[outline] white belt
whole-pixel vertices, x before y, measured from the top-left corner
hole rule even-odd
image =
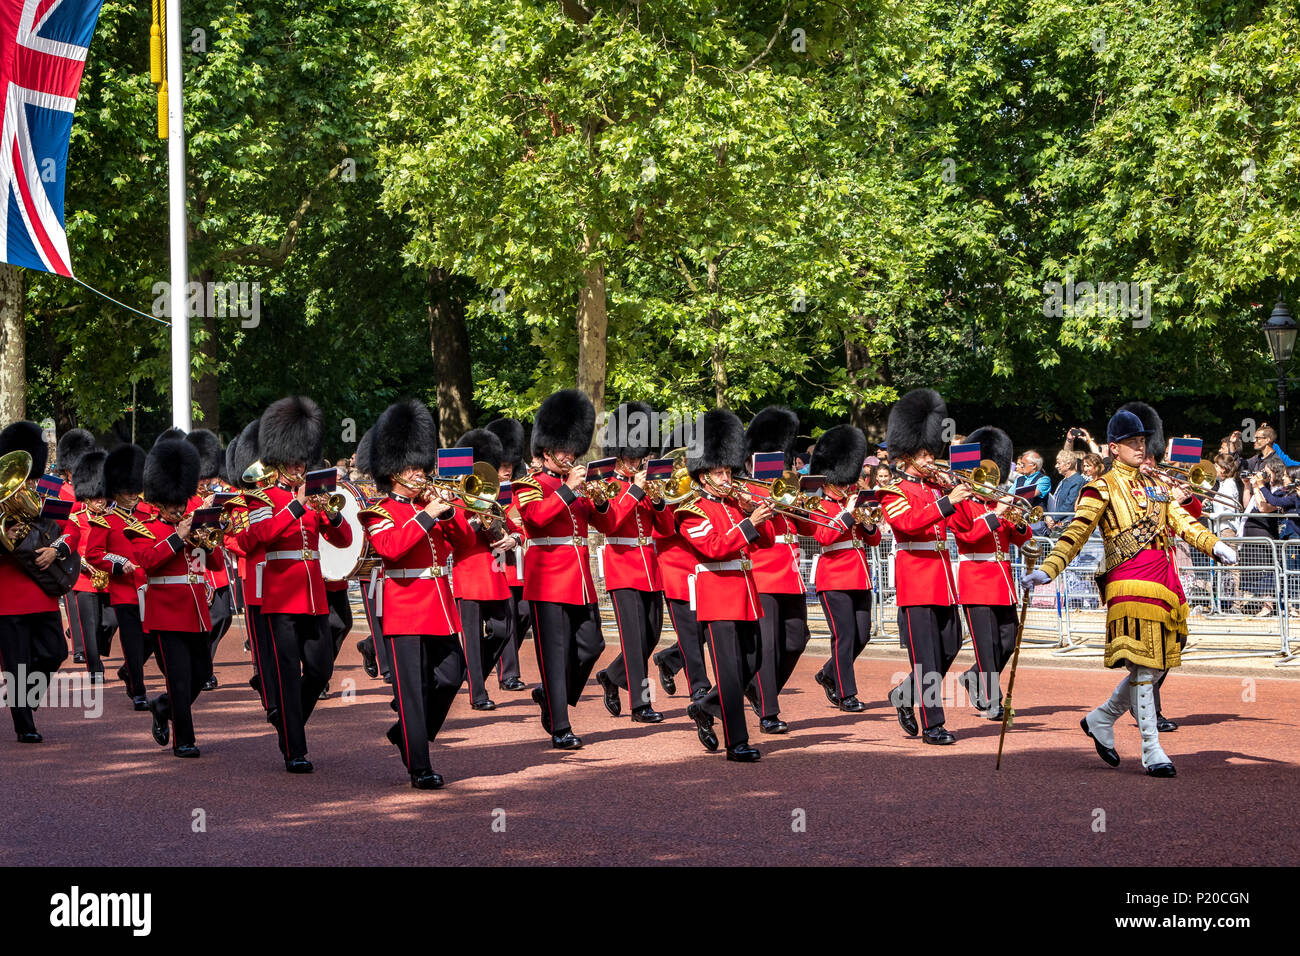
[[[586,537],[574,535],[567,537],[552,537],[530,538],[528,544],[538,546],[560,546],[571,545],[577,547],[581,547],[587,545],[588,541]]]
[[[796,535],[792,534],[784,534],[776,537],[776,542],[788,545],[794,545],[798,543],[798,539]]]
[[[946,542],[934,541],[896,541],[894,546],[897,551],[934,551],[947,552],[947,546]]]
[[[732,571],[750,570],[752,566],[749,558],[719,562],[705,563],[697,564],[695,569],[697,573],[700,571],[721,572]]]
[[[1009,553],[999,551],[995,552],[961,553],[958,556],[959,562],[974,561],[990,562],[991,561],[1006,561],[1011,559]]]
[[[189,574],[185,575],[150,576],[147,580],[149,585],[203,584],[206,583],[205,576],[200,574]]]
[[[389,579],[430,579],[442,577],[446,572],[444,566],[434,566],[417,569],[393,569],[384,571],[384,576]]]
[[[267,561],[284,560],[319,560],[320,555],[319,551],[306,549],[296,551],[275,551],[267,552],[265,556]]]
[[[866,550],[866,545],[865,541],[856,538],[822,546],[822,553],[824,554],[847,549]]]
[[[642,536],[637,538],[627,537],[608,537],[605,539],[607,544],[611,544],[630,547],[639,547],[654,546],[654,539],[648,536]]]

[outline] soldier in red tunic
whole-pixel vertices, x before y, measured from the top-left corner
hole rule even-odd
[[[519,514],[512,499],[507,509],[508,526],[516,546],[498,555],[496,569],[506,582],[509,589],[507,619],[509,635],[498,662],[498,681],[501,688],[508,691],[523,691],[527,685],[522,681],[519,664],[519,648],[531,624],[531,611],[527,601],[523,596],[523,557],[526,538]],[[516,420],[503,418],[491,421],[485,427],[500,439],[503,449],[503,460],[499,472],[500,483],[511,482],[525,477],[525,467],[523,462],[524,426]]]
[[[109,602],[115,616],[125,663],[116,674],[123,681],[136,711],[147,711],[147,693],[144,678],[144,664],[153,651],[152,641],[147,640],[142,624],[138,590],[145,586],[145,576],[132,557],[133,549],[125,534],[126,529],[152,517],[153,510],[140,501],[146,452],[137,445],[123,445],[109,452],[105,461],[105,490],[110,504],[105,514],[90,519],[91,538],[86,551],[86,560],[100,571],[108,574]]]
[[[185,439],[163,438],[154,445],[146,460],[143,477],[144,496],[158,509],[155,517],[127,528],[125,533],[133,548],[133,560],[146,574],[144,626],[156,641],[159,662],[168,690],[148,703],[153,715],[153,737],[161,747],[171,741],[175,757],[194,758],[201,756],[196,743],[191,709],[211,671],[208,640],[211,627],[206,573],[222,561],[217,551],[200,548],[190,540],[192,514],[186,512],[199,484],[200,452]]]
[[[614,481],[621,489],[610,502],[611,524],[601,556],[606,588],[613,604],[620,641],[620,653],[608,667],[595,676],[604,689],[606,709],[615,717],[621,712],[619,689],[628,690],[633,722],[659,723],[664,716],[652,707],[648,665],[649,656],[659,642],[663,618],[663,585],[653,532],[670,533],[674,528],[674,515],[662,500],[657,506],[646,496],[644,467],[650,451],[650,441],[655,432],[653,410],[642,402],[623,403],[606,419],[604,456],[617,458]]]
[[[854,515],[857,485],[866,455],[866,438],[860,430],[847,424],[828,429],[815,444],[810,470],[826,478],[820,510],[834,527],[817,526],[813,532],[821,548],[813,574],[814,583],[831,635],[831,656],[814,678],[823,688],[829,701],[844,711],[858,713],[867,706],[858,699],[854,663],[870,639],[873,595],[867,548],[879,544],[881,532],[872,522],[860,523]]]
[[[486,711],[497,707],[487,693],[486,681],[510,637],[509,584],[499,568],[505,553],[514,550],[517,544],[507,520],[456,509],[448,519],[455,524],[457,533],[453,546],[453,567],[452,588],[460,614],[472,709]],[[487,463],[500,473],[504,451],[499,438],[487,429],[474,429],[459,438],[456,446],[472,448],[474,461]]]
[[[383,630],[378,608],[376,596],[379,590],[379,577],[382,569],[376,567],[361,583],[361,597],[369,634],[356,645],[363,658],[363,668],[370,678],[381,678],[385,683],[392,684],[392,664],[389,657],[388,646],[383,637]],[[370,462],[373,429],[367,429],[358,443],[354,458],[359,470],[368,475],[362,466]],[[377,500],[379,492],[376,487],[372,500]]]
[[[972,497],[960,503],[951,526],[958,546],[958,592],[972,638],[975,662],[956,679],[966,688],[973,705],[992,720],[1003,720],[999,677],[1014,651],[1018,624],[1016,606],[1018,602],[1011,564],[1011,545],[1021,546],[1032,539],[1032,531],[1023,519],[1016,522],[1007,519],[1009,501],[994,504]],[[965,441],[981,445],[981,460],[995,462],[1001,476],[1008,476],[1013,456],[1012,442],[1004,431],[987,425],[971,433]]]
[[[35,580],[13,552],[13,546],[23,538],[17,533],[24,522],[9,520],[6,529],[8,540],[0,549],[0,667],[10,676],[2,696],[7,698],[17,739],[20,743],[40,743],[43,737],[35,728],[34,713],[48,690],[50,679],[68,655],[66,639],[62,629],[58,597],[46,592]],[[37,478],[44,472],[49,451],[38,424],[20,420],[0,431],[0,455],[26,450],[32,461],[25,492],[33,495]],[[78,548],[79,530],[75,520],[58,522],[60,534],[51,545],[35,551],[37,568],[47,569],[56,559],[67,559]]]
[[[760,647],[758,671],[745,693],[760,720],[760,730],[764,733],[777,734],[787,732],[788,726],[779,715],[779,693],[787,683],[809,639],[806,590],[800,567],[802,557],[799,536],[813,534],[812,526],[787,514],[774,513],[771,519],[759,526],[760,536],[751,549],[752,571],[759,593],[763,614],[759,621]],[[787,473],[793,469],[793,455],[799,428],[798,416],[787,407],[771,406],[759,411],[746,430],[746,463],[757,453],[784,453]],[[769,498],[767,486],[751,485],[750,490],[755,499]]]
[[[924,743],[948,746],[957,739],[944,726],[945,717],[942,705],[942,683],[962,644],[956,584],[947,546],[948,522],[971,489],[963,483],[950,488],[930,478],[936,452],[944,447],[948,420],[944,400],[933,389],[915,389],[903,395],[890,411],[887,436],[891,458],[904,464],[904,473],[896,483],[878,489],[880,504],[895,538],[895,571],[900,642],[908,651],[912,673],[888,694],[904,732],[915,737],[919,730],[913,710],[920,702]]]
[[[532,608],[535,646],[542,685],[531,694],[541,710],[541,722],[556,749],[578,749],[583,743],[570,727],[567,708],[576,705],[594,666],[604,649],[596,590],[591,572],[588,539],[589,524],[606,533],[611,529],[609,503],[595,503],[584,494],[585,467],[574,462],[588,451],[596,418],[590,399],[579,390],[562,390],[543,400],[534,422],[531,447],[544,466],[537,475],[514,482],[515,499],[529,543],[525,556],[524,596]]]
[[[383,582],[377,605],[384,622],[384,638],[392,660],[394,693],[399,720],[388,732],[389,740],[399,748],[415,789],[434,789],[443,786],[443,777],[431,769],[429,750],[466,675],[465,658],[457,638],[462,625],[446,574],[453,548],[470,544],[469,528],[458,524],[441,490],[426,489],[427,472],[435,463],[438,433],[431,413],[422,403],[412,400],[393,404],[379,417],[359,464],[387,496],[369,505],[359,516],[371,545],[383,562]]]
[[[681,534],[698,559],[689,583],[699,622],[705,630],[717,684],[701,701],[688,704],[687,714],[696,724],[697,733],[706,750],[716,750],[718,742],[712,728],[714,718],[722,718],[727,760],[752,763],[760,758],[760,752],[749,745],[744,709],[744,693],[758,670],[759,641],[758,622],[763,613],[752,570],[751,549],[760,537],[759,527],[773,515],[771,503],[761,502],[747,515],[740,510],[732,484],[732,475],[744,467],[744,429],[738,418],[727,410],[711,410],[702,417],[700,439],[686,460],[689,473],[701,490],[695,501],[678,507],[675,514]]]
[[[244,495],[250,509],[248,542],[266,549],[260,588],[263,613],[268,621],[274,645],[274,658],[263,666],[276,668],[280,688],[268,714],[276,725],[287,771],[294,773],[310,773],[313,768],[307,757],[305,725],[333,671],[333,643],[328,627],[329,610],[317,547],[321,536],[340,548],[351,542],[351,530],[340,514],[325,515],[323,501],[309,502],[305,490],[305,463],[319,461],[322,449],[321,409],[309,398],[294,396],[274,402],[262,416],[257,436],[262,464],[278,473],[275,485]]]
[[[220,476],[224,462],[224,451],[219,437],[208,429],[196,429],[185,435],[186,441],[195,446],[200,458],[199,484],[195,500],[191,502],[191,510],[211,502],[217,493],[231,491],[230,487]],[[209,608],[212,625],[209,635],[209,661],[214,660],[218,646],[233,622],[234,604],[224,549],[220,547],[216,548],[217,561],[215,567],[206,572],[211,594]],[[214,672],[209,672],[202,689],[211,690],[219,686]]]

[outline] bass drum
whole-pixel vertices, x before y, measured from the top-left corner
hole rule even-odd
[[[359,513],[366,505],[366,500],[354,483],[340,478],[336,491],[344,497],[344,505],[341,512],[343,522],[351,528],[352,534],[351,544],[342,548],[334,546],[322,537],[319,542],[320,560],[323,577],[327,581],[337,582],[351,578],[356,574],[368,557],[369,543],[359,519]]]

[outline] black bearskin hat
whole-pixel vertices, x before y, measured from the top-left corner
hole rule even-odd
[[[1140,401],[1131,401],[1121,406],[1119,411],[1128,411],[1136,415],[1140,420],[1145,430],[1150,433],[1146,441],[1146,455],[1148,460],[1157,463],[1163,459],[1166,445],[1162,419],[1153,407]]]
[[[554,393],[543,401],[536,414],[532,434],[531,447],[534,454],[539,454],[544,451],[567,452],[578,458],[586,454],[590,446],[595,426],[595,411],[592,402],[581,390],[567,389]]]
[[[793,459],[799,426],[799,417],[788,408],[781,406],[768,406],[756,414],[745,433],[746,445],[746,463],[754,453],[765,452],[782,452],[785,456],[785,466],[790,469],[793,465]]]
[[[211,431],[206,429],[196,429],[184,437],[198,450],[200,458],[200,476],[201,481],[219,476],[223,463],[223,450],[219,437]]]
[[[187,435],[186,431],[176,426],[171,426],[156,437],[154,444],[155,446],[160,442],[168,440],[183,440]]]
[[[1012,441],[1006,432],[996,427],[986,425],[979,428],[966,437],[965,443],[979,443],[981,460],[991,460],[998,466],[1001,481],[1007,481],[1014,456],[1014,447]]]
[[[691,476],[718,467],[728,467],[737,472],[744,467],[745,438],[743,425],[735,414],[726,409],[713,409],[703,415],[694,441],[688,449],[687,468]],[[690,457],[690,451],[702,451],[701,457]]]
[[[93,435],[85,429],[76,428],[68,431],[58,440],[56,455],[55,469],[70,473],[74,471],[81,457],[97,447],[97,443]]]
[[[359,473],[373,477],[371,470],[371,453],[373,446],[373,427],[365,431],[357,445],[354,455],[355,467]]]
[[[187,503],[197,492],[200,467],[200,456],[196,447],[183,439],[165,438],[156,443],[147,456],[143,472],[143,497],[152,504],[181,505]]]
[[[27,451],[33,460],[29,477],[34,480],[43,475],[48,459],[48,448],[40,427],[35,423],[28,421],[19,421],[11,424],[0,431],[0,454],[6,454],[15,451]]]
[[[105,478],[105,463],[108,453],[100,449],[95,449],[81,455],[72,471],[72,484],[75,497],[80,501],[98,498],[107,498]]]
[[[119,494],[141,494],[143,487],[143,476],[146,454],[139,445],[120,445],[108,453],[104,466],[106,496],[112,498]]]
[[[945,403],[937,391],[927,388],[918,388],[905,393],[892,407],[888,417],[886,438],[891,459],[911,457],[924,448],[936,456],[941,455],[945,444],[944,433],[948,415]]]
[[[846,486],[857,482],[861,474],[867,451],[867,441],[862,431],[854,426],[845,424],[832,427],[822,434],[815,444],[810,465],[810,474],[824,476],[827,483],[835,485]]]
[[[648,404],[634,401],[620,404],[617,409],[607,415],[604,429],[602,455],[636,459],[648,456],[658,436],[652,428],[655,424],[654,412]]]
[[[321,458],[323,427],[321,409],[312,399],[302,396],[290,396],[272,403],[262,415],[259,433],[260,458],[267,467],[276,467],[296,463],[310,464]]]
[[[496,435],[502,444],[502,464],[509,463],[513,466],[513,475],[517,478],[523,475],[524,425],[515,419],[500,418],[487,423],[486,430]]]
[[[485,428],[475,428],[461,436],[457,442],[457,447],[468,447],[473,449],[473,458],[475,462],[483,461],[495,468],[500,468],[505,461],[502,442],[498,436]]]
[[[367,458],[368,470],[378,488],[386,493],[392,490],[391,477],[410,467],[432,470],[435,466],[438,443],[438,432],[432,413],[422,402],[413,399],[395,403],[383,412],[371,430]],[[360,447],[357,458],[360,463]]]
[[[260,419],[254,419],[246,425],[236,438],[232,440],[226,448],[225,459],[227,481],[234,487],[247,488],[242,479],[242,475],[259,457],[259,445]]]

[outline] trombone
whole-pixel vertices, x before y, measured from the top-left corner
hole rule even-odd
[[[1144,475],[1151,477],[1168,487],[1173,487],[1176,482],[1186,482],[1194,496],[1230,507],[1234,510],[1240,510],[1240,503],[1228,496],[1212,492],[1212,485],[1216,482],[1213,462],[1202,460],[1195,464],[1185,467],[1174,465],[1159,466],[1154,464],[1145,465],[1141,470]]]
[[[995,462],[986,460],[970,471],[965,481],[970,487],[973,497],[990,504],[1006,504],[1008,508],[1005,517],[1016,524],[1034,524],[1043,520],[1045,510],[1040,506],[1031,504],[1028,498],[1001,489],[1001,470]]]
[[[414,487],[417,500],[428,503],[436,492],[446,492],[442,499],[454,507],[480,515],[491,513],[503,517],[497,498],[500,482],[498,469],[485,462],[475,462],[471,473],[452,479],[439,478],[427,473]]]
[[[734,481],[729,487],[729,493],[743,496],[751,503],[768,503],[774,512],[826,528],[842,532],[844,528],[819,509],[815,497],[801,490],[802,476],[792,471],[788,471],[778,478],[767,480],[746,477],[739,480],[744,483],[765,488],[770,496],[765,499],[760,499],[741,488]]]

